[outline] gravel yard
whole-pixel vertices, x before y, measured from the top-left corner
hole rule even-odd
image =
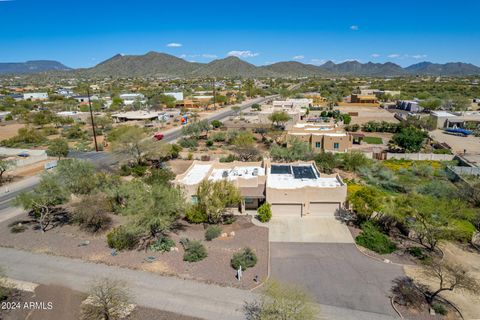
[[[236,234],[232,237],[220,238],[209,241],[204,241],[204,225],[193,225],[182,221],[180,229],[169,236],[176,242],[178,250],[166,253],[137,251],[122,251],[113,257],[111,249],[106,244],[106,234],[94,236],[79,230],[77,226],[69,225],[57,227],[42,234],[40,231],[34,231],[31,227],[23,233],[11,233],[8,226],[13,221],[26,218],[26,216],[19,216],[0,224],[0,246],[9,247],[39,253],[44,253],[81,259],[146,271],[164,275],[168,275],[248,289],[258,285],[253,280],[257,274],[261,282],[266,278],[268,271],[268,229],[253,225],[248,216],[239,216],[234,224],[221,226],[223,232],[229,233],[233,231]],[[229,265],[233,253],[245,247],[249,247],[254,250],[258,258],[257,266],[244,271],[242,281],[238,282],[235,277],[236,271]],[[181,237],[187,237],[191,239],[201,240],[207,249],[208,257],[200,262],[190,263],[183,261],[183,249],[179,242]],[[119,225],[123,217],[113,216],[114,225]],[[145,261],[149,257],[153,257],[152,262]],[[88,245],[82,245],[85,241],[89,241]]]

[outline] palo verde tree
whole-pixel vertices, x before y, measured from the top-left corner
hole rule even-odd
[[[143,164],[150,153],[158,146],[153,139],[149,138],[146,133],[145,130],[137,126],[124,126],[113,131],[108,135],[112,143],[112,151],[116,154],[122,157],[123,161],[132,162],[138,165]]]
[[[54,218],[56,212],[57,206],[64,203],[69,197],[69,193],[58,181],[52,174],[48,173],[48,174],[43,175],[38,186],[34,188],[33,192],[24,192],[18,195],[15,201],[17,205],[21,206],[26,210],[30,210],[29,215],[32,216],[39,225],[42,232],[45,232],[51,224]]]
[[[1,185],[3,181],[3,177],[4,173],[12,167],[13,167],[13,163],[11,160],[1,159],[0,160],[0,183]]]
[[[87,320],[98,319],[109,320],[116,320],[123,319],[128,314],[127,310],[129,310],[131,302],[130,303],[131,298],[124,283],[116,280],[106,278],[104,279],[96,280],[92,283],[88,293],[88,299],[82,304],[80,320]]]
[[[221,222],[222,218],[226,211],[227,207],[239,204],[241,200],[240,192],[233,183],[227,180],[212,181],[208,180],[203,180],[198,187],[197,195],[198,201],[194,209],[202,213],[206,216],[209,223],[216,224]]]
[[[232,143],[235,147],[235,152],[237,153],[238,157],[241,161],[252,161],[253,159],[258,157],[259,153],[255,146],[255,141],[254,137],[251,132],[247,131],[242,131],[233,139]]]
[[[56,157],[60,160],[62,157],[66,157],[69,153],[69,149],[68,144],[66,140],[62,138],[58,138],[53,140],[49,143],[49,145],[47,151],[47,155],[52,157]]]
[[[280,127],[284,127],[284,125],[292,118],[284,111],[276,111],[269,115],[268,119],[271,121],[273,126],[277,128]]]

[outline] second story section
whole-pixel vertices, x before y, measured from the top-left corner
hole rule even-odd
[[[353,137],[348,133],[334,124],[322,124],[300,123],[295,125],[288,131],[287,136],[290,138],[294,138],[308,143],[312,151],[317,152],[348,152],[351,147],[352,147]]]

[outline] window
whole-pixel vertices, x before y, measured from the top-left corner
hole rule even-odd
[[[334,143],[334,149],[337,149],[335,150],[339,149],[339,143]]]
[[[321,142],[316,142],[315,144],[315,148],[321,148]]]
[[[192,195],[191,197],[191,201],[193,204],[197,204],[198,202],[198,197],[196,195]]]
[[[245,197],[247,198],[244,199],[246,205],[247,204],[252,204],[254,201],[254,199],[252,198]]]

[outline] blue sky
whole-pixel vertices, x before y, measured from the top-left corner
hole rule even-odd
[[[337,62],[352,60],[380,62],[391,61],[404,66],[425,60],[442,63],[452,61],[470,62],[480,66],[480,0],[442,0],[362,1],[346,0],[324,1],[320,0],[272,1],[253,0],[231,1],[186,1],[140,0],[131,1],[93,0],[68,1],[64,0],[0,0],[0,62],[15,62],[38,59],[48,59],[57,60],[71,67],[90,67],[118,53],[127,54],[142,54],[152,50],[176,55],[190,61],[204,62],[234,54],[254,64],[259,65],[281,61],[296,60],[306,63],[320,64],[328,60]]]

